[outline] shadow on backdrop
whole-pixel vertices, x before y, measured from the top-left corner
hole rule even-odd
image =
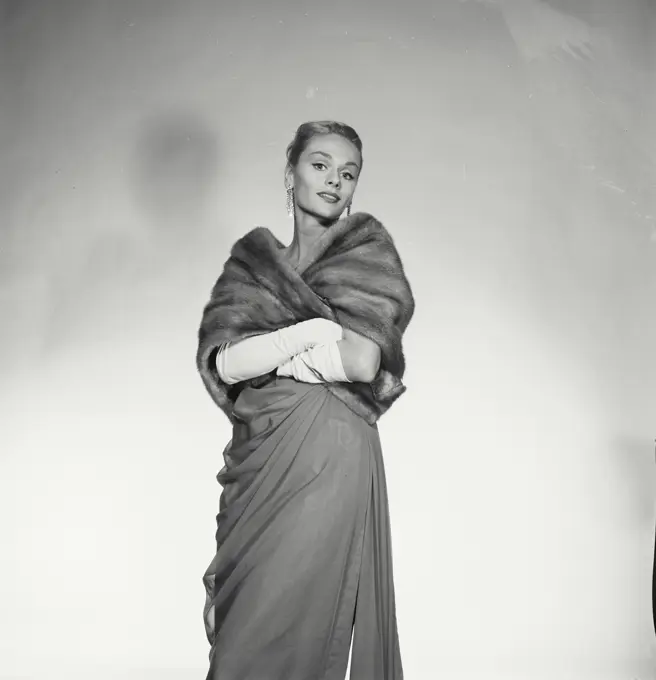
[[[219,164],[217,135],[198,117],[186,112],[161,113],[148,117],[137,127],[126,191],[131,200],[124,215],[127,224],[135,224],[136,228],[125,229],[125,224],[110,225],[102,230],[73,265],[56,273],[52,287],[43,350],[50,357],[71,343],[100,341],[137,325],[144,326],[153,285],[157,287],[161,296],[174,289],[176,280],[190,271],[207,232],[209,200],[217,193],[216,181]],[[120,223],[122,211],[118,210],[106,217]]]
[[[132,172],[133,194],[137,207],[141,209],[149,221],[154,234],[162,243],[178,241],[187,244],[194,239],[194,230],[205,221],[205,210],[211,197],[216,195],[214,183],[218,167],[218,143],[214,135],[198,117],[184,112],[173,112],[150,117],[142,123],[135,147]]]

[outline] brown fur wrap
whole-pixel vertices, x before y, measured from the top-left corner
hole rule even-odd
[[[222,382],[215,368],[216,352],[221,344],[271,332],[290,325],[317,317],[327,318],[376,342],[381,349],[381,366],[373,383],[327,383],[326,387],[356,413],[372,425],[406,389],[402,381],[405,370],[402,337],[414,313],[414,299],[399,256],[390,235],[380,222],[367,213],[355,213],[331,225],[315,242],[305,259],[295,268],[288,262],[283,251],[284,246],[266,227],[257,227],[236,242],[204,310],[198,337],[197,367],[209,394],[234,424],[233,407],[239,393],[246,386],[258,387],[271,379],[275,372],[230,386]]]

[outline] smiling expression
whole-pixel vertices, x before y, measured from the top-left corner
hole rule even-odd
[[[301,154],[296,167],[287,169],[287,185],[294,188],[296,208],[314,216],[321,221],[333,221],[339,217],[351,200],[357,185],[362,162],[360,153],[355,145],[340,135],[336,134],[325,134],[312,137]]]

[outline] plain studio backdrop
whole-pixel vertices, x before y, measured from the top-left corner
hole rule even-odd
[[[407,392],[380,423],[390,496],[399,629],[406,679],[656,679],[656,648],[651,616],[651,576],[655,523],[656,349],[655,5],[647,0],[441,0],[398,3],[219,1],[6,0],[1,4],[0,173],[0,497],[2,548],[0,591],[0,678],[189,680],[206,676],[208,647],[202,623],[203,574],[213,555],[222,452],[231,435],[228,421],[206,394],[194,364],[199,315],[233,242],[256,224],[269,226],[285,243],[292,239],[283,186],[284,150],[301,121],[334,118],[352,124],[363,138],[365,165],[353,208],[375,214],[393,234],[416,294],[417,313],[406,337]]]

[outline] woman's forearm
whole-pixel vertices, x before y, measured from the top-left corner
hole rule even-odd
[[[216,366],[219,377],[227,384],[232,384],[266,374],[288,361],[292,357],[318,344],[337,340],[342,337],[342,328],[337,324],[326,319],[316,318],[272,332],[225,345],[218,350],[216,358]]]
[[[380,359],[380,352],[376,344],[362,337],[354,335],[347,340],[344,339],[323,345],[317,346],[295,356],[286,363],[278,368],[277,375],[282,376],[292,377],[299,381],[310,383],[343,382],[372,382],[378,370]]]
[[[284,375],[308,382],[373,382],[380,366],[380,349],[373,341],[325,319],[316,318],[275,332],[254,337],[221,348],[217,354],[216,365],[219,376],[227,385],[268,373],[278,367],[278,375]],[[298,359],[294,358],[318,345],[332,342],[336,346],[338,357],[325,354],[326,348],[317,348],[315,357],[311,352]]]
[[[285,377],[291,377],[301,382],[316,383],[350,382],[344,370],[339,349],[336,341],[328,343],[316,346],[293,357],[285,364],[278,368],[277,375]]]
[[[374,380],[379,369],[381,359],[380,348],[372,341],[352,331],[344,329],[344,338],[337,342],[346,376],[353,382],[364,382],[369,383]]]

